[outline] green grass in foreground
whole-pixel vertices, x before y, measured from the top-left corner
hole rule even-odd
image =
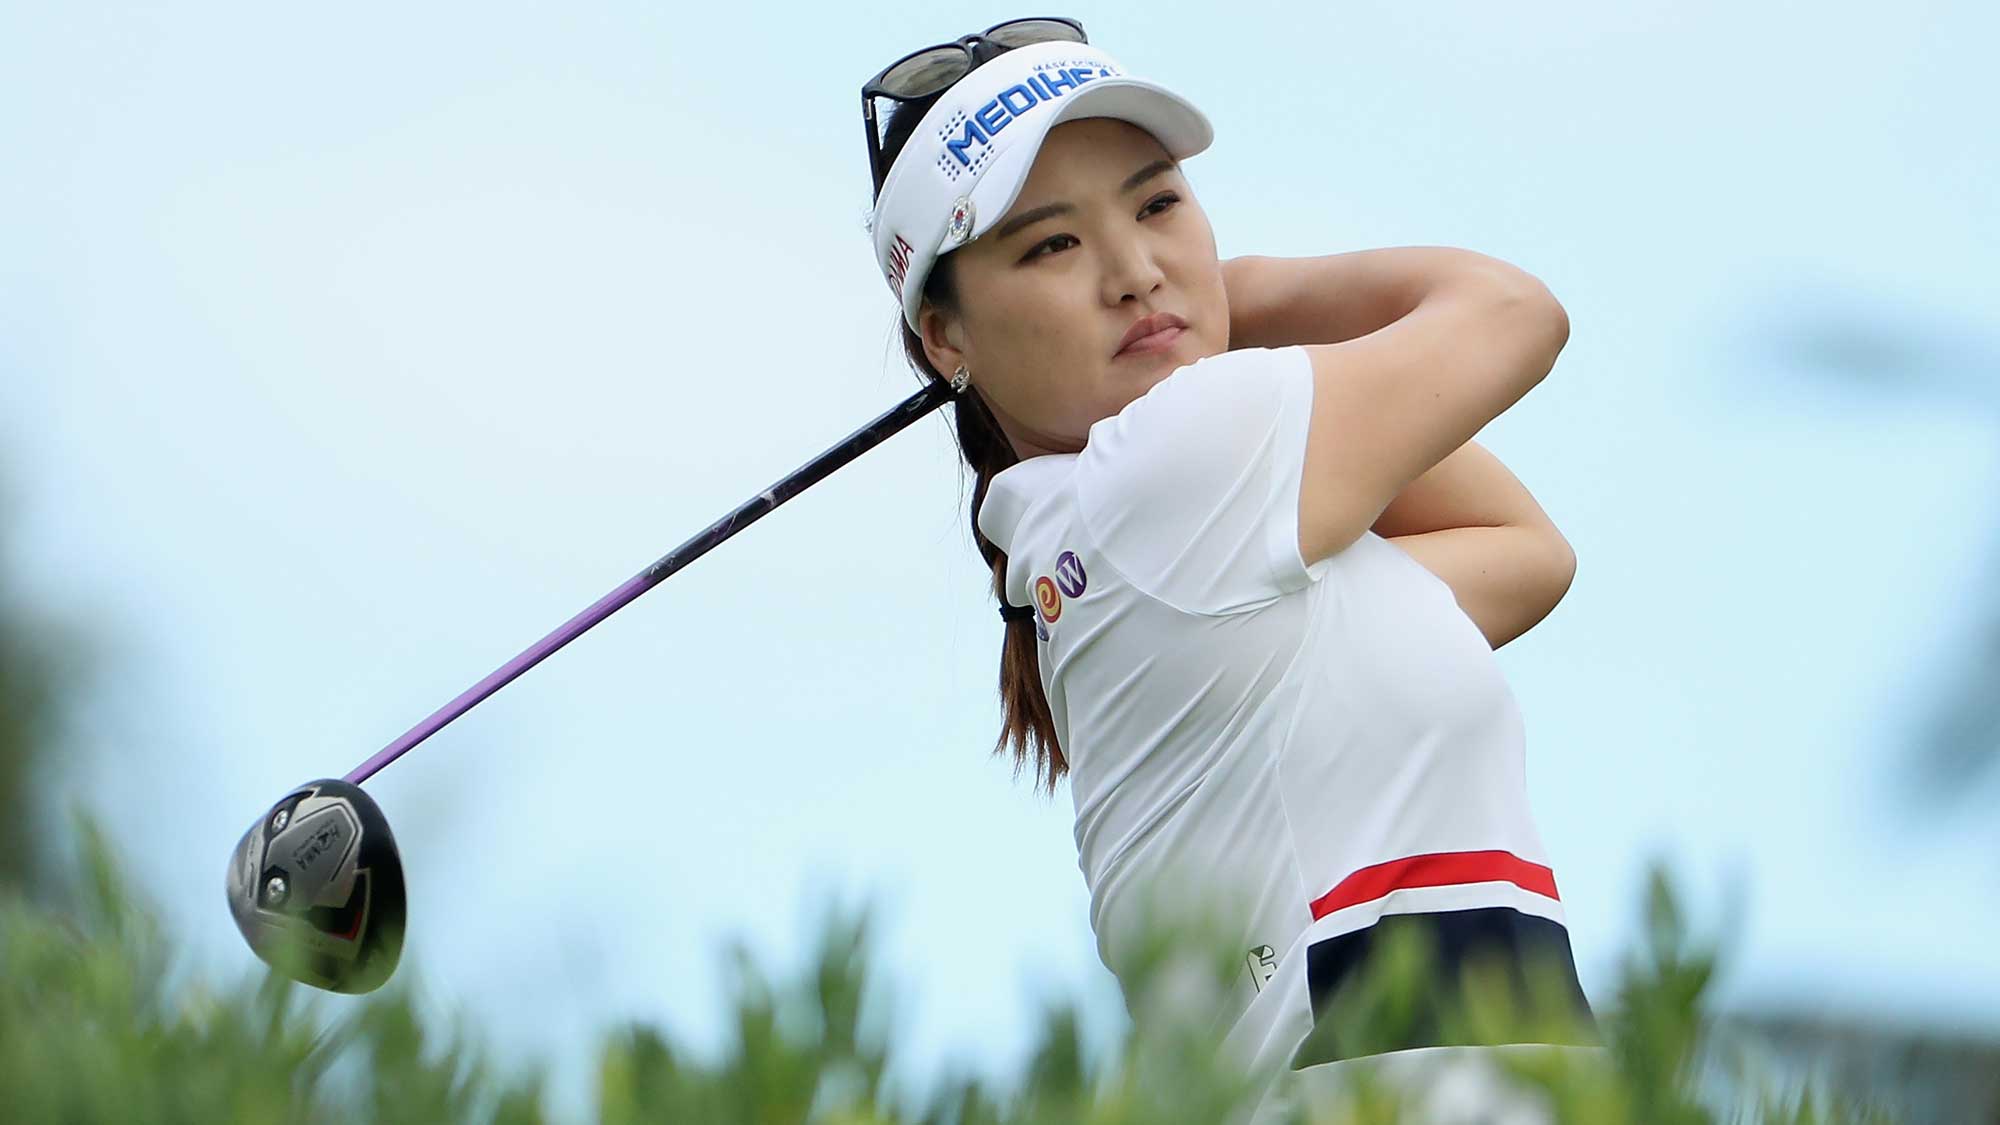
[[[441,1031],[420,1020],[403,981],[365,999],[331,999],[269,975],[231,988],[169,979],[172,949],[149,907],[133,898],[101,838],[85,829],[86,882],[74,911],[58,911],[12,896],[0,902],[0,1119],[23,1122],[536,1122],[549,1121],[539,1074],[500,1073],[464,1029]],[[1051,1010],[1023,1071],[998,1087],[958,1074],[944,1075],[920,1099],[889,1087],[887,1037],[863,1013],[863,997],[874,988],[866,917],[834,915],[803,972],[774,978],[738,952],[731,1041],[719,1057],[698,1057],[655,1029],[635,1024],[606,1031],[596,1058],[597,1121],[760,1125],[812,1121],[838,1125],[993,1125],[1036,1122],[1123,1125],[1241,1120],[1253,1084],[1219,1064],[1201,1027],[1204,963],[1166,956],[1135,1004],[1136,1026],[1100,1064],[1088,1061],[1074,1007]],[[1703,1006],[1716,958],[1690,937],[1663,877],[1655,875],[1647,904],[1648,938],[1627,960],[1615,1002],[1599,1005],[1607,1062],[1584,1067],[1553,1058],[1517,1068],[1515,1081],[1544,1093],[1559,1120],[1595,1125],[1889,1120],[1808,1096],[1778,1099],[1767,1082],[1713,1044]],[[1389,959],[1343,1013],[1350,1021],[1390,1020],[1411,1009],[1421,950]],[[1300,1112],[1295,1122],[1393,1122],[1406,1119],[1387,1089],[1357,1086],[1338,1105]],[[1510,1015],[1473,981],[1453,1018],[1490,1030]],[[1727,1105],[1697,1089],[1742,1091]],[[1234,952],[1204,964],[1233,965]]]

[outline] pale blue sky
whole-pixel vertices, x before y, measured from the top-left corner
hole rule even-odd
[[[0,466],[18,499],[31,590],[102,636],[107,655],[80,780],[209,972],[249,968],[220,890],[228,848],[261,808],[297,781],[344,771],[657,555],[915,387],[891,349],[894,308],[869,256],[857,85],[892,56],[1026,12],[986,5],[370,5],[330,8],[0,3]],[[1914,709],[1974,628],[1962,608],[1992,582],[2000,443],[1995,394],[1995,17],[1985,5],[1705,4],[1070,6],[1101,46],[1205,108],[1218,140],[1187,169],[1224,252],[1299,255],[1412,243],[1471,246],[1534,271],[1567,305],[1574,335],[1554,374],[1482,435],[1569,535],[1581,567],[1565,604],[1500,657],[1528,720],[1531,798],[1557,871],[1587,989],[1605,1003],[1648,858],[1668,856],[1712,914],[1733,879],[1745,894],[1726,996],[1975,1024],[2000,1008],[1995,837],[1973,810],[1917,816],[1891,797]],[[1082,990],[1101,1033],[1124,1018],[1090,939],[1065,787],[1051,805],[990,760],[999,625],[968,539],[946,430],[930,420],[875,451],[612,619],[371,782],[402,843],[414,900],[405,976],[435,1005],[480,1016],[505,1048],[564,1060],[559,1092],[578,1098],[583,1036],[614,1015],[644,1016],[710,1043],[722,997],[719,941],[737,932],[774,959],[796,956],[814,895],[876,896],[917,1069],[948,1056],[997,1072],[1015,1061],[1040,996]],[[1772,334],[1828,311],[1916,325],[1949,340],[1921,394],[1822,378]]]

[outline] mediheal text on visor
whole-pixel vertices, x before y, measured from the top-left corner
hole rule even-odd
[[[966,120],[960,136],[947,141],[945,146],[963,168],[970,168],[974,161],[968,153],[973,146],[991,144],[992,136],[1002,130],[1014,119],[1029,113],[1037,106],[1061,97],[1065,89],[1073,90],[1096,78],[1115,76],[1116,69],[1106,66],[1076,66],[1072,67],[1052,67],[1032,75],[1024,82],[1008,87],[983,105]],[[1013,98],[1020,98],[1022,105],[1013,104]]]

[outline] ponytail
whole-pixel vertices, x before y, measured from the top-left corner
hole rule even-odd
[[[1017,777],[1032,761],[1037,785],[1053,795],[1058,779],[1067,773],[1067,764],[1057,740],[1053,719],[1040,678],[1037,640],[1032,619],[1006,621],[999,676],[1003,723],[993,754],[1012,753]],[[979,530],[977,515],[994,477],[1020,460],[976,387],[971,387],[954,401],[955,433],[960,454],[975,476],[970,508],[971,530],[975,545],[991,570],[991,587],[996,599],[1005,604],[1007,556]],[[925,294],[935,305],[954,307],[951,261],[948,255],[938,261],[925,283]],[[921,339],[899,316],[905,352],[913,369],[924,379],[945,382],[925,353]]]
[[[1067,764],[1057,740],[1052,715],[1041,683],[1037,642],[1032,619],[1006,621],[999,678],[1004,723],[992,753],[1012,753],[1017,777],[1032,761],[1037,785],[1053,795],[1057,780],[1067,773]],[[971,500],[971,531],[976,546],[992,573],[991,587],[997,599],[1005,605],[1006,555],[980,532],[976,518],[994,477],[1020,460],[975,386],[953,401],[957,447],[976,478]],[[882,144],[884,170],[895,160],[926,111],[945,91],[924,98],[896,104],[886,120]],[[957,307],[951,254],[938,258],[924,284],[924,297],[939,307],[954,311]],[[907,359],[921,380],[946,381],[931,363],[919,337],[898,314]],[[879,179],[873,186],[878,197],[883,184]]]

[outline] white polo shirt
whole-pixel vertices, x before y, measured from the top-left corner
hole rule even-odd
[[[1442,580],[1372,531],[1336,555],[1306,566],[1298,545],[1298,498],[1314,384],[1303,348],[1235,350],[1182,367],[1115,416],[1094,424],[1081,454],[1033,457],[995,476],[978,516],[981,531],[1008,554],[1007,601],[1036,606],[1041,678],[1069,768],[1078,855],[1101,959],[1129,990],[1151,917],[1218,918],[1243,950],[1243,966],[1223,1012],[1225,1047],[1252,1065],[1291,1068],[1444,1042],[1432,1029],[1373,1044],[1307,1044],[1308,1031],[1388,932],[1419,929],[1448,973],[1471,954],[1551,960],[1575,983],[1562,906],[1526,800],[1522,717],[1489,645]]]

